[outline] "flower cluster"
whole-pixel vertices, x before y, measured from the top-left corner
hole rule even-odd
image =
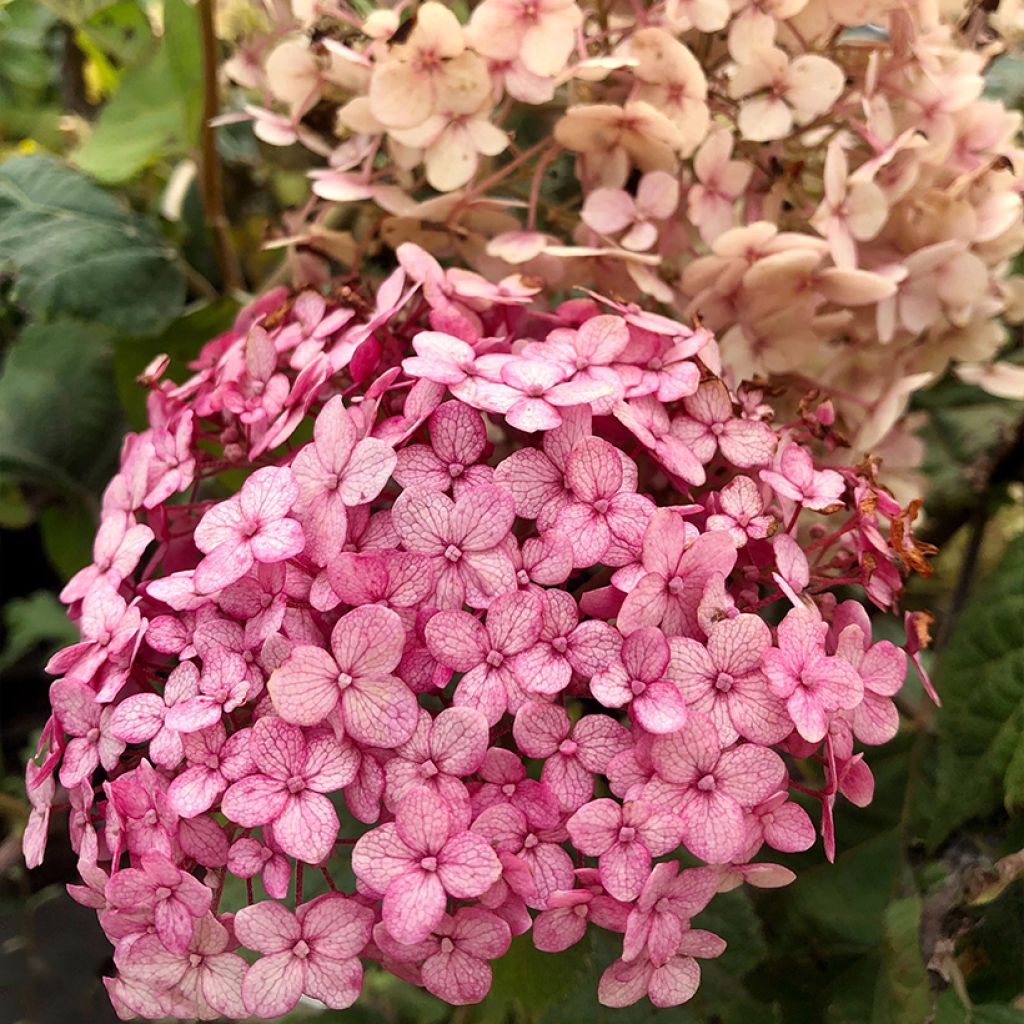
[[[432,1],[359,16],[344,4],[294,3],[271,24],[248,28],[226,71],[263,99],[249,109],[258,137],[273,145],[303,144],[328,166],[314,171],[308,223],[287,240],[307,246],[302,274],[316,274],[315,253],[346,251],[348,260],[377,242],[416,241],[441,258],[454,255],[494,280],[520,269],[555,291],[578,284],[634,300],[645,293],[686,317],[698,316],[720,339],[731,385],[754,375],[817,389],[834,400],[840,429],[859,456],[884,453],[890,478],[905,496],[922,449],[901,419],[910,395],[956,363],[963,378],[1006,396],[1024,396],[1024,379],[1015,365],[993,362],[1005,339],[999,319],[1022,316],[1020,279],[1009,275],[1022,241],[1020,115],[983,96],[985,65],[1000,48],[993,28],[1013,31],[1006,17],[987,28],[978,9],[959,23],[930,0],[676,0],[612,7],[566,0],[482,0],[463,25],[448,6]],[[338,227],[354,232],[340,248]],[[224,32],[238,34],[228,13]]]
[[[816,832],[805,806],[818,807],[825,850],[832,857],[834,801],[869,802],[873,781],[861,748],[886,742],[899,728],[893,699],[921,645],[925,622],[909,614],[907,650],[874,638],[866,609],[834,591],[859,586],[879,608],[894,608],[906,570],[926,567],[907,511],[874,481],[873,467],[820,469],[811,448],[830,420],[825,407],[777,425],[760,389],[727,387],[711,333],[595,296],[531,313],[532,283],[516,275],[494,285],[470,271],[444,269],[411,244],[375,296],[272,292],[243,311],[231,330],[206,345],[184,384],[165,379],[166,358],[146,369],[150,428],[125,440],[119,472],[105,491],[93,560],[63,591],[82,638],[50,660],[52,713],[26,777],[33,810],[24,845],[30,866],[42,860],[49,814],[63,792],[82,882],[69,891],[96,912],[116,951],[108,991],[123,1017],[277,1017],[306,995],[338,1008],[356,1000],[367,959],[457,1005],[481,1000],[512,937],[529,932],[541,951],[572,947],[591,925],[623,934],[621,955],[602,975],[599,996],[606,1005],[683,1003],[698,988],[698,958],[720,956],[726,942],[693,922],[715,894],[742,884],[781,886],[793,875],[761,854],[811,848]],[[356,892],[341,894],[334,875],[352,870]]]

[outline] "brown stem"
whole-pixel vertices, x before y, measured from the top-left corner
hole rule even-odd
[[[212,123],[219,111],[219,98],[217,77],[218,65],[218,52],[214,24],[214,0],[198,0],[202,49],[203,83],[202,120],[200,127],[200,186],[205,215],[213,237],[215,252],[224,290],[229,292],[244,289],[244,281],[239,260],[232,243],[229,223],[225,211],[223,185],[216,141],[216,131]]]

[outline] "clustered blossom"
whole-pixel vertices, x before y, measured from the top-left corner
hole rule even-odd
[[[122,1017],[276,1017],[304,995],[341,1008],[358,998],[365,961],[374,961],[455,1005],[478,1001],[489,991],[492,961],[527,932],[540,950],[568,949],[592,926],[623,934],[621,955],[602,975],[599,996],[607,1005],[683,1003],[698,988],[700,959],[722,955],[727,939],[701,929],[699,915],[715,894],[740,884],[783,885],[793,877],[769,852],[807,850],[817,839],[807,808],[818,806],[825,854],[834,855],[834,801],[869,802],[873,781],[862,748],[892,739],[908,654],[889,641],[875,642],[864,606],[833,591],[858,586],[879,609],[895,608],[905,572],[924,563],[907,511],[876,483],[873,467],[818,469],[812,432],[801,418],[776,425],[758,387],[728,388],[712,334],[593,296],[535,312],[521,304],[522,278],[497,288],[471,271],[443,270],[412,245],[399,250],[403,265],[366,301],[344,308],[314,292],[271,292],[241,312],[233,328],[205,345],[184,384],[164,379],[162,359],[146,373],[150,428],[125,440],[119,472],[105,491],[94,562],[64,592],[83,639],[50,660],[52,712],[26,776],[33,814],[23,842],[29,865],[41,862],[51,810],[67,807],[82,881],[70,893],[94,910],[116,950],[109,994]],[[924,624],[911,614],[907,650],[917,655]],[[231,903],[229,879],[245,880],[246,904]],[[356,891],[342,894],[335,879],[352,872]]]
[[[923,454],[905,414],[909,397],[954,365],[962,378],[1002,396],[1024,397],[1024,373],[998,358],[1006,336],[998,320],[1024,317],[1013,259],[1023,243],[1021,115],[983,94],[985,66],[1018,31],[1014,15],[930,0],[670,0],[614,7],[571,0],[482,0],[462,24],[447,6],[433,1],[371,10],[342,3],[277,5],[269,18],[224,19],[223,32],[239,45],[225,72],[258,103],[246,107],[259,137],[274,145],[302,144],[327,166],[312,172],[313,199],[288,238],[300,277],[323,281],[340,229],[350,252],[415,241],[443,259],[456,255],[514,297],[524,295],[520,272],[551,294],[577,284],[637,301],[644,294],[702,322],[719,337],[729,387],[757,375],[788,386],[797,398],[813,386],[826,399],[829,444],[853,447],[831,461],[884,454],[889,482],[907,500],[924,484],[914,472]],[[560,343],[544,364],[496,375],[514,427],[533,417],[542,429],[555,425],[560,394],[602,378],[609,350],[572,352]],[[471,316],[480,295],[455,276],[442,286]],[[587,374],[571,373],[579,358],[588,361]],[[558,189],[546,186],[553,167]]]

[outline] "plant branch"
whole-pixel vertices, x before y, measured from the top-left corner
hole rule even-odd
[[[244,289],[244,281],[239,261],[231,240],[230,227],[225,211],[223,185],[215,129],[212,122],[219,112],[218,72],[218,54],[214,23],[214,0],[198,0],[202,51],[203,79],[202,120],[200,127],[200,185],[203,205],[207,221],[213,237],[215,252],[224,290],[229,292]]]

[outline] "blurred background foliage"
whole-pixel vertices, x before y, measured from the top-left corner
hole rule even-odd
[[[109,950],[92,917],[62,893],[74,870],[65,835],[54,835],[46,864],[30,874],[20,864],[20,833],[29,812],[22,790],[22,765],[47,709],[46,657],[75,635],[56,597],[63,581],[89,560],[99,498],[125,431],[144,424],[144,395],[134,380],[155,354],[168,353],[178,377],[203,342],[228,325],[246,295],[288,278],[287,243],[280,243],[286,211],[307,195],[301,154],[263,148],[242,119],[220,127],[203,141],[204,113],[216,99],[204,71],[203,8],[181,0],[0,0],[0,537],[3,547],[0,659],[3,707],[0,784],[0,1016],[6,1021],[96,1024],[114,1019],[98,979],[109,967]],[[1024,408],[950,378],[918,396],[915,408],[930,484],[923,534],[942,548],[932,578],[912,583],[906,606],[935,611],[934,646],[925,656],[944,702],[936,711],[911,684],[903,694],[904,726],[896,740],[870,760],[878,783],[871,807],[839,811],[837,864],[824,864],[819,848],[790,859],[799,881],[781,891],[740,890],[718,900],[699,922],[728,938],[728,954],[704,967],[705,981],[692,1005],[663,1012],[644,1005],[615,1012],[596,1006],[596,978],[614,955],[614,938],[603,933],[560,956],[540,955],[523,936],[495,969],[495,986],[484,1005],[454,1010],[386,974],[371,971],[360,1005],[342,1015],[303,1005],[294,1019],[400,1024],[559,1024],[572,1021],[693,1024],[1006,1024],[1024,1021],[1024,584]],[[1019,106],[1024,100],[1024,58],[1007,54],[991,66],[989,89]],[[210,232],[203,157],[222,179],[228,235]],[[223,37],[257,0],[222,3],[216,27]],[[241,110],[241,97],[223,96],[221,109]]]

